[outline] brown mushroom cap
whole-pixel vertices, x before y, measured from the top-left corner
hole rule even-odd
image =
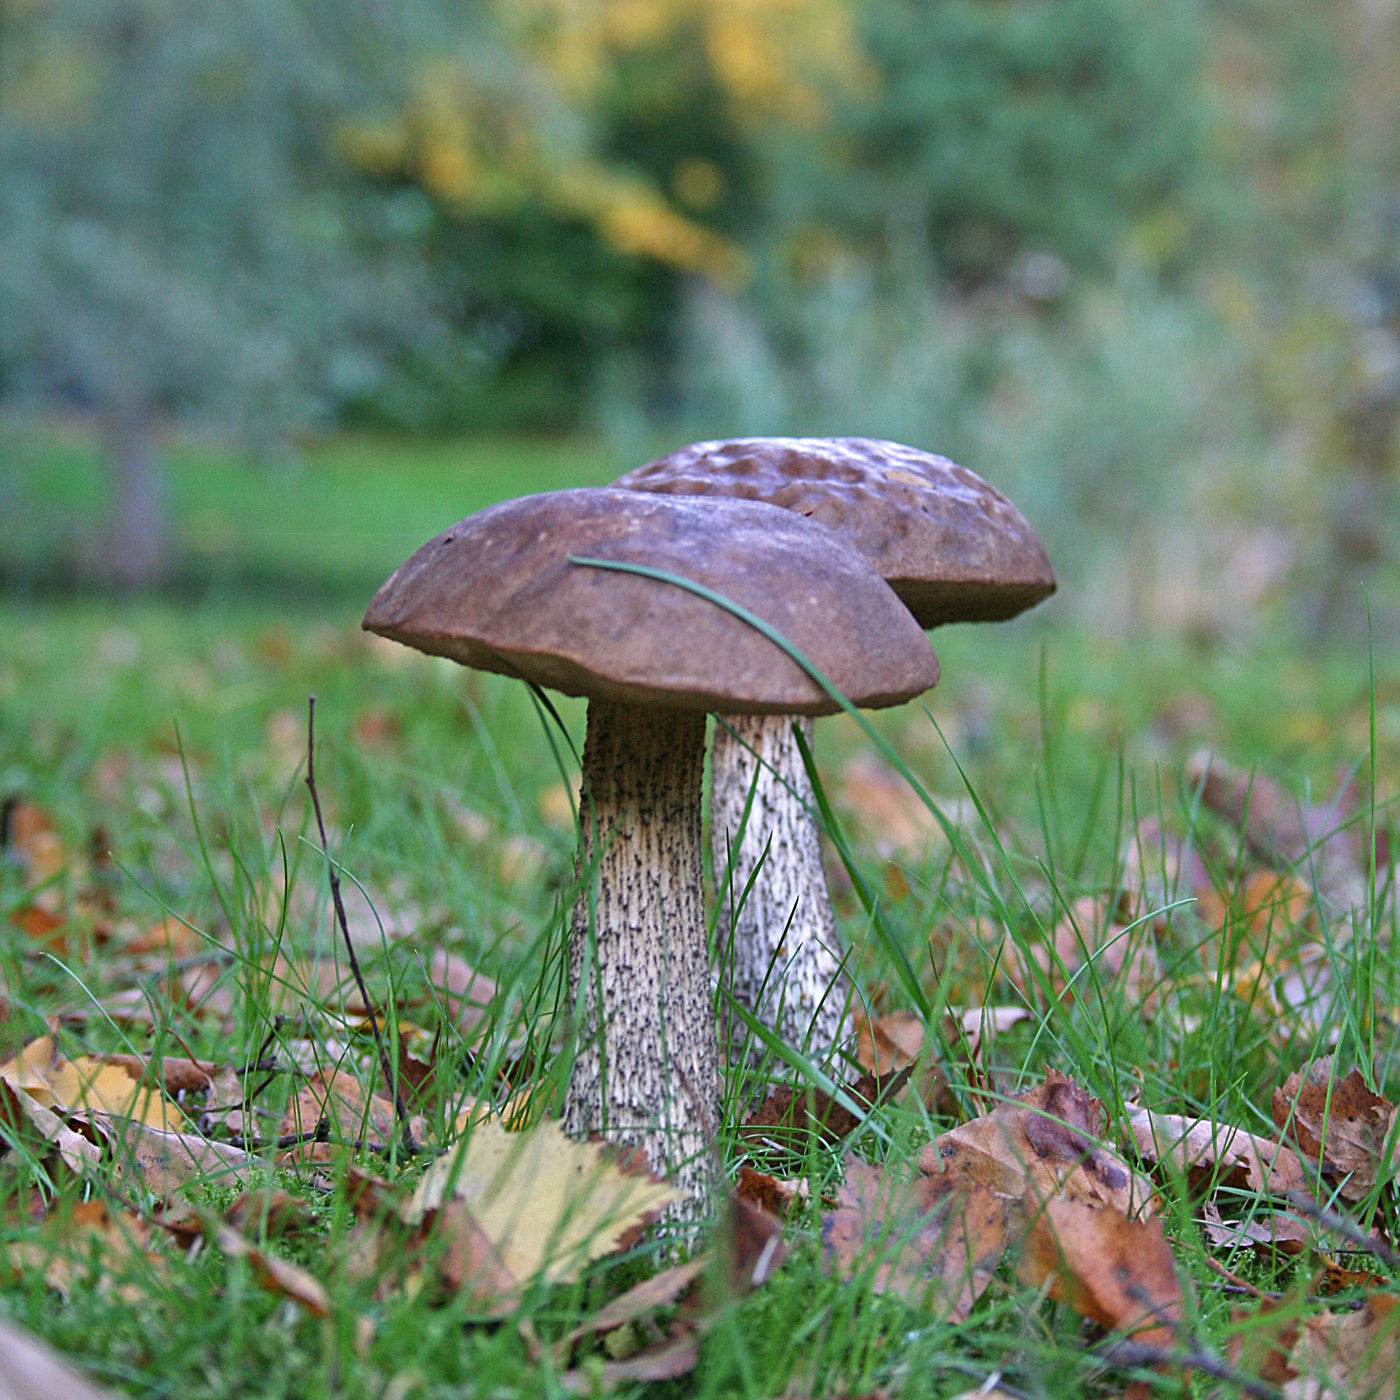
[[[957,621],[1001,621],[1035,605],[1055,590],[1055,577],[1040,540],[1014,505],[976,474],[948,459],[896,443],[862,438],[754,438],[691,444],[623,475],[614,486],[682,496],[723,496],[765,501],[827,524],[864,554],[924,627]]]
[[[918,624],[864,559],[823,526],[771,505],[738,499],[703,500],[604,488],[569,490],[502,502],[458,523],[425,544],[380,587],[363,618],[366,629],[473,667],[512,675],[570,694],[615,701],[737,713],[823,714],[839,708],[829,695],[765,635],[721,607],[671,582],[571,563],[570,557],[593,557],[660,568],[699,583],[752,612],[781,633],[853,703],[871,708],[900,703],[936,683],[938,664]]]

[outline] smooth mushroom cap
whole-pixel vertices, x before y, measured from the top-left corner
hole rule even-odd
[[[623,475],[613,485],[681,496],[730,497],[764,501],[827,524],[865,556],[925,628],[950,622],[1004,620],[1034,605],[1054,591],[1055,577],[1041,542],[1016,506],[978,475],[946,458],[896,443],[862,438],[752,438],[691,444]]]
[[[865,560],[825,527],[792,512],[751,500],[693,499],[610,488],[584,488],[507,501],[462,520],[421,547],[379,588],[364,617],[365,628],[431,653],[588,698],[730,713],[828,714],[840,707],[800,666],[748,622],[675,583],[570,562],[588,556],[664,569],[713,590],[777,628],[851,702],[871,708],[901,703],[936,683],[938,664],[919,626]]]

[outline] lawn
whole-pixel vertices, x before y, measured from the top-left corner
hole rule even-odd
[[[104,1387],[148,1397],[544,1395],[616,1384],[658,1394],[955,1396],[989,1383],[1012,1395],[1271,1393],[1294,1370],[1327,1369],[1340,1319],[1373,1319],[1334,1394],[1363,1394],[1367,1346],[1392,1357],[1393,1116],[1400,1080],[1392,887],[1385,877],[1349,919],[1331,902],[1336,861],[1371,885],[1367,841],[1393,827],[1400,698],[1393,658],[1305,654],[1276,638],[1248,652],[1199,651],[1169,637],[1108,645],[1045,616],[933,634],[945,678],[920,704],[818,724],[815,761],[831,814],[828,874],[869,1029],[857,1059],[813,1063],[792,1046],[730,1069],[717,1145],[732,1180],[742,1166],[803,1187],[787,1207],[781,1263],[756,1287],[717,1287],[561,1346],[575,1327],[672,1261],[654,1234],[559,1281],[493,1297],[455,1255],[456,1236],[399,1218],[428,1161],[481,1122],[535,1123],[557,1112],[571,1052],[562,984],[562,923],[574,876],[570,791],[583,708],[556,698],[562,733],[521,686],[369,639],[357,629],[365,592],[422,538],[494,496],[607,475],[606,462],[563,446],[397,454],[350,443],[279,478],[177,470],[174,491],[186,543],[207,539],[277,574],[330,581],[321,599],[211,588],[200,604],[0,601],[0,796],[7,800],[0,896],[0,1065],[44,1035],[67,1063],[95,1067],[114,1053],[204,1065],[209,1084],[169,1093],[182,1133],[224,1154],[181,1183],[122,1156],[97,1112],[26,1115],[0,1073],[0,1313],[46,1337]],[[1065,1257],[1037,1273],[1008,1244],[962,1315],[873,1266],[901,1249],[898,1178],[931,1142],[1040,1087],[1054,1070],[1103,1103],[1063,1171],[1146,1172],[1181,1291],[1169,1337],[1135,1361],[1074,1294],[1093,1269]],[[1129,1131],[1140,1110],[1238,1129],[1298,1152],[1308,1204],[1250,1176],[1221,1144],[1186,1167],[1163,1165]],[[840,1131],[744,1132],[744,1119],[782,1082],[851,1084],[883,1045],[885,1070],[911,1062],[911,1077]],[[316,695],[315,776],[352,936],[425,1152],[407,1158],[376,1065],[364,1000],[347,982],[306,777],[308,696]],[[1191,762],[1205,748],[1284,806],[1263,835],[1217,793]],[[1286,813],[1331,802],[1344,782],[1343,835],[1280,855]],[[1303,1151],[1310,1100],[1288,1077],[1332,1054],[1320,1153]],[[862,1162],[883,1172],[853,1258],[840,1244]],[[669,1381],[643,1359],[694,1338],[684,1375]],[[977,1008],[1014,1008],[1020,1019],[973,1045]],[[1352,1066],[1375,1095],[1352,1114]],[[1164,879],[1162,852],[1181,850],[1180,872]],[[1324,1350],[1296,1353],[1289,1323]]]

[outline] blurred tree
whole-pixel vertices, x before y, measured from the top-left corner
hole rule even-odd
[[[1019,253],[1051,252],[1072,267],[1100,273],[1112,266],[1133,223],[1184,203],[1198,165],[1200,22],[1196,0],[867,0],[862,8],[864,41],[878,79],[872,99],[848,108],[844,125],[851,176],[832,188],[847,195],[843,216],[878,240],[886,256],[923,265],[931,254],[941,274],[961,284],[979,284],[1002,275]]]
[[[34,0],[0,11],[0,381],[4,395],[56,397],[99,416],[110,452],[113,497],[100,565],[112,580],[135,585],[155,580],[171,563],[156,428],[172,416],[201,416],[266,440],[290,426],[328,421],[338,405],[387,382],[407,346],[444,348],[446,327],[435,315],[414,235],[423,201],[347,179],[330,155],[330,134],[352,101],[363,102],[374,6],[298,0]]]

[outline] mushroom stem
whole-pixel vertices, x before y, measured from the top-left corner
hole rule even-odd
[[[570,993],[579,1018],[578,1050],[564,1105],[564,1129],[577,1138],[594,1132],[642,1147],[653,1169],[668,1173],[690,1198],[674,1215],[693,1218],[709,1213],[715,1193],[709,1138],[718,1122],[720,1078],[703,901],[701,818],[705,715],[697,711],[649,708],[594,700],[590,705],[582,765],[580,892],[573,907],[569,953]]]
[[[842,968],[842,950],[823,870],[818,830],[810,810],[815,802],[793,729],[799,724],[810,746],[812,720],[782,716],[729,716],[716,725],[712,747],[711,836],[716,888],[723,890],[726,864],[730,865],[729,894],[719,912],[719,941],[733,996],[789,1044],[821,1056],[841,1041],[849,1030],[849,985]],[[746,824],[742,815],[753,793]]]

